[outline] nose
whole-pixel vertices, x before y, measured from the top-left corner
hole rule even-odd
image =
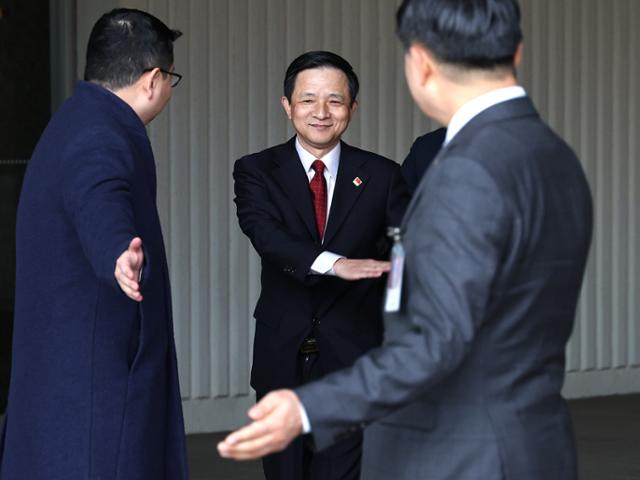
[[[318,102],[315,109],[313,113],[314,117],[320,119],[324,119],[328,118],[330,114],[327,105],[323,102]]]

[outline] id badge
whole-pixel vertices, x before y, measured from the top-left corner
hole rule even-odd
[[[392,249],[391,262],[391,269],[388,276],[386,289],[384,309],[386,313],[398,312],[400,309],[402,290],[403,278],[403,273],[405,258],[404,251],[401,244],[397,243]]]

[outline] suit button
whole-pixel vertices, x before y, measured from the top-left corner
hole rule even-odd
[[[319,319],[314,317],[313,319],[312,317],[312,325],[316,326],[321,324]]]

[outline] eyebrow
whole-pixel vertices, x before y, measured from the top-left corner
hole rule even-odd
[[[344,100],[344,95],[337,93],[331,93],[327,96],[330,98],[334,98],[337,99]],[[310,92],[301,92],[299,96],[300,98],[305,97],[314,97],[318,96],[314,93]]]

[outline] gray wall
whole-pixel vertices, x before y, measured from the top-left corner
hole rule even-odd
[[[186,34],[176,44],[176,71],[186,74],[168,109],[149,128],[158,163],[159,203],[171,263],[177,343],[186,420],[189,432],[231,428],[241,422],[252,399],[248,384],[253,329],[252,310],[258,294],[259,260],[237,226],[232,198],[231,167],[237,157],[286,140],[292,133],[279,104],[283,72],[291,59],[306,49],[327,48],[342,54],[353,63],[362,80],[361,108],[345,140],[402,161],[414,137],[433,127],[413,106],[402,77],[402,52],[393,34],[396,0],[139,0],[119,3],[149,10]],[[640,232],[638,144],[640,101],[638,66],[640,2],[635,0],[522,0],[526,55],[519,76],[547,121],[568,140],[581,157],[593,190],[596,208],[596,233],[576,327],[568,352],[568,376],[564,392],[570,397],[640,391],[640,346],[639,307],[636,295],[640,279],[640,260],[636,249]],[[84,35],[105,3],[90,0],[78,6],[78,45],[84,47]]]

